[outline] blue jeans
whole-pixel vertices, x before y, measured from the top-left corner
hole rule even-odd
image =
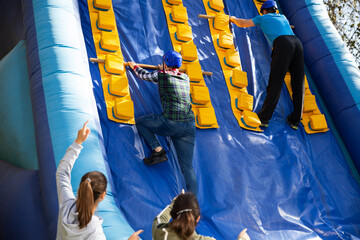
[[[193,167],[193,157],[195,141],[195,121],[183,122],[179,122],[170,120],[161,115],[154,114],[141,117],[136,120],[136,126],[139,133],[151,147],[153,150],[157,147],[161,146],[156,137],[155,134],[162,136],[169,136],[173,142],[176,152],[180,167],[186,183],[187,190],[192,192],[196,195],[198,191],[198,186],[197,181]]]

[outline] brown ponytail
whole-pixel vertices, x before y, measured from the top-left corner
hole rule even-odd
[[[200,210],[198,202],[195,195],[192,193],[186,193],[178,196],[175,201],[173,205],[173,209],[171,210],[170,214],[173,220],[168,226],[175,232],[176,232],[181,239],[185,240],[189,239],[195,230],[196,224],[196,220],[200,215]]]
[[[96,171],[92,171],[94,172],[89,172],[84,175],[81,180],[77,195],[76,207],[78,214],[79,228],[81,229],[87,226],[91,220],[93,213],[93,209],[96,202],[102,193],[106,191],[107,184],[107,180],[103,173]]]

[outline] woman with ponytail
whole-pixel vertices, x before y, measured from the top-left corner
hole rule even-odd
[[[199,204],[196,197],[193,193],[183,193],[174,198],[171,204],[166,207],[155,219],[152,226],[152,236],[154,240],[215,240],[215,238],[199,235],[195,231],[196,226],[200,219],[200,211]],[[246,232],[248,229],[244,229],[239,235],[237,239],[240,240],[250,240],[250,238]],[[173,220],[170,222],[171,218]]]
[[[96,209],[99,203],[105,198],[106,194],[107,180],[103,173],[96,171],[86,173],[82,178],[78,189],[77,198],[74,196],[71,184],[71,171],[73,166],[83,147],[81,145],[88,137],[90,133],[90,129],[86,126],[89,121],[87,121],[79,131],[76,140],[67,150],[63,158],[60,162],[56,174],[57,189],[59,204],[59,212],[57,232],[57,240],[72,239],[92,239],[101,240],[106,239],[102,227],[103,218],[94,215]],[[132,235],[128,240],[137,240],[142,230],[139,230]]]

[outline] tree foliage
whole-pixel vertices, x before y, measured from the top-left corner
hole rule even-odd
[[[330,19],[335,27],[338,31],[340,35],[354,57],[359,69],[360,69],[360,0],[323,0],[328,12]]]

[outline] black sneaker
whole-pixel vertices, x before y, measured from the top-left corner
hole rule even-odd
[[[261,123],[260,126],[263,127],[267,128],[269,125],[269,120],[265,121],[261,121],[260,119]]]
[[[299,122],[295,123],[291,122],[289,119],[290,116],[287,117],[287,122],[292,129],[297,130],[299,127]]]
[[[152,165],[167,161],[168,159],[166,155],[166,153],[165,149],[163,149],[159,152],[155,152],[157,151],[153,150],[151,155],[150,158],[146,158],[144,159],[144,163],[147,165]]]

